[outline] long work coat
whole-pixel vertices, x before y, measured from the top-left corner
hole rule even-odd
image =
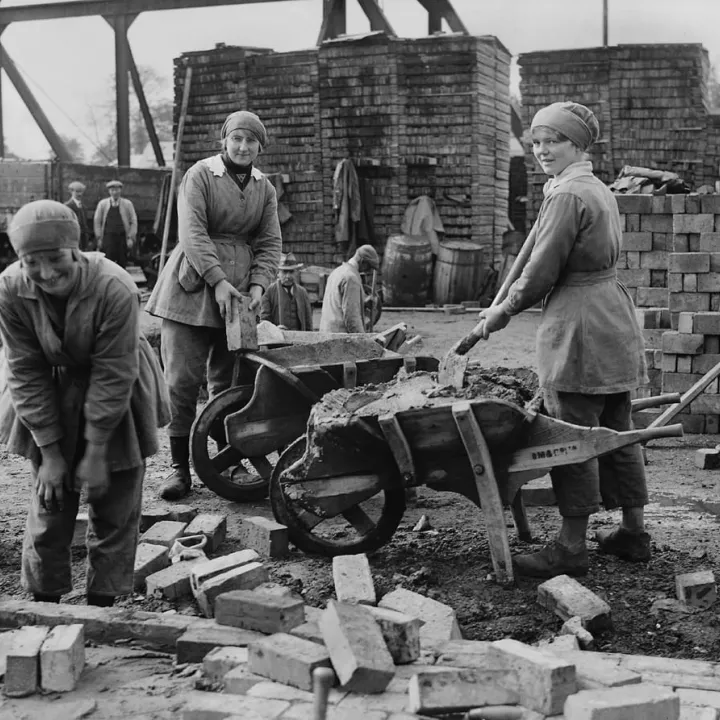
[[[643,337],[636,318],[634,304],[625,287],[616,278],[616,265],[621,248],[622,233],[616,199],[607,187],[593,175],[591,162],[577,162],[546,184],[545,197],[532,232],[535,238],[534,248],[521,276],[511,287],[502,308],[512,316],[544,299],[543,312],[537,335],[538,370],[541,387],[556,391],[589,394],[610,394],[631,391],[647,381]]]
[[[278,280],[269,286],[262,299],[260,316],[262,320],[267,320],[276,325],[285,324],[292,309],[289,295]],[[298,320],[301,331],[312,331],[313,320],[311,303],[307,291],[296,282],[293,287],[293,295],[297,309]]]
[[[0,439],[10,451],[40,463],[39,448],[59,442],[68,465],[73,468],[81,436],[94,443],[107,445],[110,472],[142,466],[144,459],[158,451],[156,428],[169,422],[168,400],[158,360],[139,328],[139,294],[136,285],[124,270],[98,253],[80,253],[80,277],[66,304],[65,318],[59,318],[47,298],[25,275],[17,261],[0,274],[0,334],[4,343],[0,360]]]
[[[320,332],[365,333],[364,320],[364,294],[360,272],[353,266],[347,262],[332,271],[327,280],[323,300],[320,324]]]
[[[146,307],[151,314],[187,325],[224,328],[224,323],[215,300],[213,288],[221,280],[227,280],[240,291],[246,291],[252,283],[265,289],[276,277],[282,245],[275,188],[263,174],[254,167],[249,182],[242,191],[228,173],[220,154],[199,162],[189,169],[182,181],[178,196],[178,228],[179,240],[160,276]]]

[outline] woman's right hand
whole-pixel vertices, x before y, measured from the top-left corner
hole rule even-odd
[[[49,513],[54,513],[62,510],[64,506],[64,494],[69,478],[69,468],[59,449],[47,450],[42,448],[42,460],[37,472],[35,489],[40,505]]]
[[[234,321],[235,308],[236,304],[234,301],[235,297],[239,300],[242,296],[240,292],[228,281],[223,279],[215,285],[214,289],[216,301],[221,315],[226,322],[230,322]]]

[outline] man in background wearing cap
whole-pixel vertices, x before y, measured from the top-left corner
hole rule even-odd
[[[266,320],[278,326],[282,329],[291,330],[312,331],[312,308],[307,291],[296,282],[296,271],[301,268],[303,264],[297,262],[294,253],[282,254],[278,271],[278,280],[269,286],[261,301],[261,320]]]
[[[94,231],[98,243],[98,247],[108,258],[124,268],[127,264],[128,252],[134,246],[137,233],[137,216],[132,202],[125,198],[121,197],[123,184],[118,180],[111,180],[106,185],[110,196],[100,201],[96,209],[94,219]]]
[[[86,211],[82,203],[82,198],[86,187],[81,181],[72,181],[68,187],[71,194],[71,198],[63,204],[67,205],[75,214],[79,223],[81,232],[79,250],[85,251],[90,249],[90,243],[91,233],[86,214]]]
[[[364,314],[364,294],[361,273],[379,269],[379,258],[374,248],[369,245],[362,245],[355,253],[352,258],[334,270],[328,277],[323,301],[320,325],[320,332],[365,333]]]

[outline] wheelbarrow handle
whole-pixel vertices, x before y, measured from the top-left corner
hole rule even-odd
[[[682,424],[677,424],[652,428],[648,428],[635,431],[638,434],[639,438],[638,442],[644,443],[652,439],[667,437],[682,437],[684,433]]]
[[[681,393],[669,393],[647,398],[639,398],[632,401],[632,412],[660,406],[680,402],[681,398]]]

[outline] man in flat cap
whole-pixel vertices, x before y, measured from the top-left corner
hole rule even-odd
[[[370,245],[365,244],[358,248],[352,258],[337,268],[328,276],[323,301],[320,325],[320,332],[365,333],[364,308],[365,299],[361,274],[379,268],[379,258],[375,249]]]
[[[297,272],[303,265],[297,261],[293,252],[281,255],[277,281],[269,285],[261,301],[261,320],[267,320],[284,329],[289,330],[312,331],[312,308],[307,291],[297,283]]]
[[[123,184],[120,180],[111,180],[106,185],[110,196],[99,202],[94,215],[94,230],[98,243],[98,249],[105,253],[106,257],[115,262],[123,268],[127,266],[128,252],[134,246],[138,229],[136,212],[131,201],[121,196]]]
[[[90,250],[91,232],[86,213],[86,209],[83,204],[82,200],[86,187],[82,182],[76,180],[70,183],[68,187],[71,194],[70,199],[64,203],[67,206],[74,212],[78,220],[81,231],[79,249],[82,251]]]

